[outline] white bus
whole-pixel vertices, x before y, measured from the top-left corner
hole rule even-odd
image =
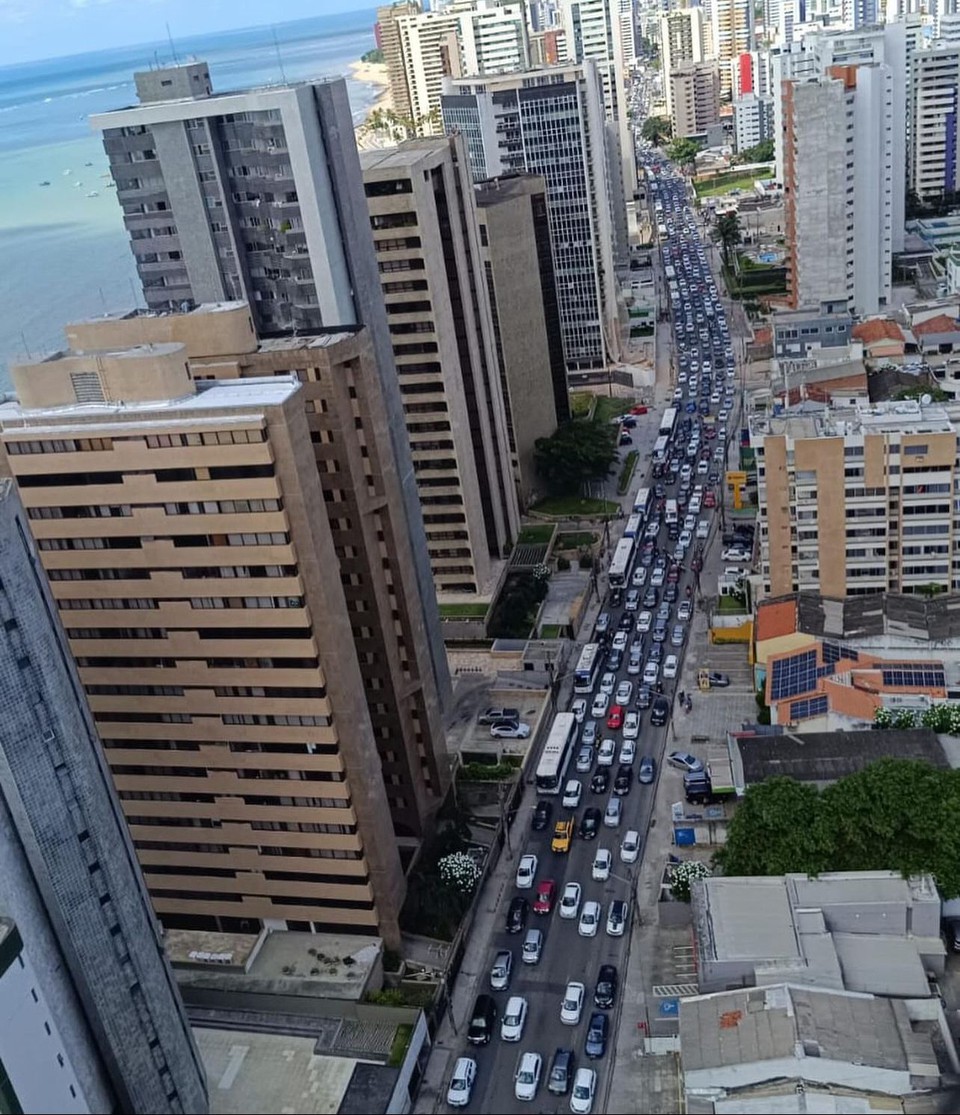
[[[623,538],[634,539],[639,535],[642,528],[642,515],[634,513],[628,517],[624,531]]]
[[[624,537],[618,544],[608,570],[608,581],[611,588],[622,587],[625,583],[630,573],[630,569],[634,555],[635,539]]]
[[[589,643],[584,646],[574,672],[574,683],[573,690],[575,694],[592,694],[599,673],[601,662],[601,649],[599,643]]]
[[[656,440],[653,452],[653,463],[656,465],[661,465],[665,463],[668,455],[669,447],[669,438],[665,436],[661,436]]]
[[[679,415],[679,410],[675,407],[671,407],[666,409],[660,423],[659,432],[661,437],[671,438],[677,427]]]
[[[633,510],[635,515],[641,516],[642,520],[646,521],[652,511],[654,502],[654,494],[652,489],[647,487],[639,487],[634,497]]]
[[[667,499],[665,506],[665,521],[668,525],[678,523],[678,505],[676,499]]]
[[[536,787],[539,794],[558,794],[561,790],[576,738],[576,719],[573,713],[559,713],[555,717],[547,740],[543,748],[536,772]]]

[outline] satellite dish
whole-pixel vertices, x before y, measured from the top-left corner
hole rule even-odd
[[[921,404],[925,406],[932,404],[933,400],[931,395],[924,393],[921,398]]]

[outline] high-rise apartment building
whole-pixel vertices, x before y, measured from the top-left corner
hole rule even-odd
[[[711,57],[719,64],[721,98],[726,101],[731,100],[732,90],[730,66],[731,61],[744,53],[752,51],[755,47],[754,22],[754,0],[710,0],[711,36]]]
[[[401,17],[418,15],[421,10],[418,0],[401,1],[377,8],[378,41],[386,68],[392,110],[401,118],[413,120],[413,113],[403,56],[403,48],[399,23]]]
[[[205,1112],[208,1107],[205,1077],[171,970],[165,961],[160,933],[104,761],[102,750],[31,533],[31,524],[10,479],[0,480],[0,690],[4,713],[0,739],[0,923],[0,1104],[4,1111],[175,1113]]]
[[[877,0],[842,0],[842,20],[847,29],[854,30],[875,25],[880,21],[881,6]]]
[[[622,196],[610,185],[617,180],[609,157],[600,84],[592,62],[491,77],[446,81],[441,102],[445,129],[463,133],[475,183],[519,171],[538,174],[547,182],[547,196],[564,358],[569,375],[603,369],[618,356],[616,288],[613,251],[615,205],[622,205]]]
[[[494,328],[482,268],[476,207],[465,146],[460,136],[439,136],[361,155],[361,165],[400,384],[418,387],[421,408],[405,416],[435,582],[439,594],[492,592],[496,560],[505,557],[519,530],[519,511],[507,433],[508,421],[494,340]]]
[[[765,591],[773,595],[812,590],[833,597],[888,591],[917,593],[935,585],[944,592],[960,589],[960,556],[957,549],[960,526],[955,520],[953,498],[957,451],[956,431],[943,407],[914,401],[870,406],[865,400],[853,406],[805,410],[804,414],[754,415],[750,421],[750,436],[757,458],[762,573]]]
[[[734,100],[734,126],[737,152],[742,152],[774,138],[774,98],[770,96],[761,96],[751,93]]]
[[[73,325],[74,351],[13,372],[19,402],[0,407],[0,435],[60,611],[157,913],[169,926],[254,932],[262,926],[378,933],[395,943],[407,864],[447,782],[438,704],[421,632],[402,592],[410,544],[396,532],[389,508],[400,500],[387,418],[367,331],[256,343],[245,305],[218,305],[182,315],[137,315]],[[371,588],[372,564],[384,569],[383,601]]]
[[[406,86],[411,118],[418,123],[421,134],[443,134],[440,118],[440,94],[444,78],[508,72],[526,69],[530,64],[527,20],[524,4],[517,0],[458,0],[433,10],[401,15],[397,20],[403,76],[391,71],[391,83],[402,80]]]
[[[705,61],[707,44],[705,38],[707,32],[704,20],[704,9],[700,7],[690,7],[673,10],[660,18],[660,49],[665,101],[668,114],[672,114],[673,109],[670,76],[682,63]]]
[[[735,102],[741,97],[752,94],[763,96],[770,94],[769,54],[767,51],[754,50],[741,54],[730,62],[732,100]]]
[[[928,201],[956,192],[958,180],[958,111],[960,107],[960,43],[953,45],[944,44],[916,52],[912,60],[909,99],[909,131],[907,161],[907,187],[918,199]]]
[[[683,138],[702,135],[719,122],[720,102],[720,84],[717,64],[712,62],[684,62],[675,66],[669,76],[672,133],[675,138]]]
[[[477,185],[476,194],[482,264],[493,317],[496,348],[503,382],[510,450],[522,504],[527,507],[543,489],[535,468],[535,445],[538,438],[551,436],[559,424],[571,418],[559,323],[559,314],[550,238],[546,182],[540,175],[516,174]]]

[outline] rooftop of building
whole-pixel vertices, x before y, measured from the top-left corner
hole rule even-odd
[[[749,419],[751,436],[788,436],[793,440],[892,433],[954,433],[954,427],[945,408],[938,403],[909,399],[871,403],[864,399],[852,399],[853,405],[838,406],[807,402],[795,407],[750,412]]]
[[[541,175],[530,173],[518,173],[492,178],[475,184],[475,198],[479,206],[492,205],[496,202],[545,191],[545,182]]]
[[[944,313],[916,323],[912,327],[912,331],[915,335],[922,336],[934,334],[948,334],[960,331],[960,324],[955,316]]]
[[[852,334],[855,338],[868,345],[875,344],[882,341],[891,341],[903,343],[904,339],[903,333],[899,325],[893,320],[886,318],[873,318],[859,323],[853,327]]]
[[[449,151],[450,141],[447,136],[431,136],[408,139],[392,147],[359,151],[361,168],[363,172],[382,170],[392,172],[399,170],[408,170],[422,163],[432,163]]]
[[[794,1080],[779,1080],[759,1084],[746,1090],[731,1091],[712,1101],[706,1098],[691,1097],[687,1109],[690,1115],[808,1115],[812,1112],[822,1115],[901,1115],[907,1109],[903,1101],[895,1097],[833,1086],[822,1086],[806,1081],[801,1091]]]
[[[130,309],[108,312],[86,318],[76,319],[76,324],[87,324],[108,323],[112,321],[125,321],[139,318],[152,319],[179,317],[201,317],[247,309],[249,304],[243,300],[227,300],[229,301],[209,302],[189,306],[189,308],[175,311],[162,311],[136,307]]]
[[[852,321],[852,316],[847,309],[834,309],[832,305],[822,306],[812,305],[791,309],[777,310],[773,316],[772,321],[774,328],[789,326],[814,319],[827,317],[834,321],[846,319]]]

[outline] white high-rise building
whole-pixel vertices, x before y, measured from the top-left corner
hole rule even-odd
[[[739,55],[730,62],[731,95],[734,102],[739,98],[748,94],[768,95],[770,91],[770,57],[768,51],[754,50]]]
[[[948,12],[940,15],[937,20],[935,41],[934,46],[960,44],[960,12]]]
[[[945,44],[915,53],[912,66],[910,95],[910,132],[907,157],[907,186],[920,200],[930,200],[956,192],[958,177],[958,109],[960,105],[960,45]]]
[[[773,138],[774,116],[774,100],[772,96],[749,93],[734,102],[734,119],[736,146],[738,152],[743,152],[765,141]]]
[[[730,101],[732,93],[730,62],[739,55],[754,49],[755,45],[753,0],[711,0],[709,7],[711,23],[711,49],[713,58],[720,64],[721,99]]]

